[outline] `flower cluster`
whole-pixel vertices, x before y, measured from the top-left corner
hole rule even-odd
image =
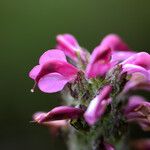
[[[34,121],[40,124],[44,124],[48,126],[57,128],[67,126],[69,129],[68,122],[80,132],[81,131],[92,132],[100,129],[104,131],[97,134],[96,138],[92,137],[93,141],[98,139],[99,136],[103,137],[97,145],[98,149],[104,149],[111,150],[115,149],[112,145],[107,143],[111,141],[110,134],[112,133],[106,135],[107,130],[107,124],[112,123],[112,129],[114,132],[114,128],[118,128],[117,135],[120,131],[123,134],[122,128],[128,123],[135,122],[141,126],[145,130],[150,130],[150,103],[145,101],[143,97],[131,95],[131,91],[140,90],[150,90],[150,55],[145,52],[140,52],[138,53],[134,51],[117,35],[113,34],[107,35],[93,51],[91,55],[89,53],[86,49],[81,47],[75,38],[69,34],[63,34],[56,37],[57,44],[55,49],[48,50],[39,58],[39,64],[30,71],[29,75],[35,82],[34,88],[32,90],[33,92],[36,84],[42,92],[51,93],[62,91],[63,96],[66,106],[59,106],[47,112],[39,112],[34,114],[33,117]],[[116,132],[113,136],[116,138]]]

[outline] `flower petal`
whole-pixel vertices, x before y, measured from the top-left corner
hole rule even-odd
[[[38,122],[39,123],[43,123],[51,121],[60,120],[69,119],[73,119],[81,117],[83,114],[83,110],[81,110],[81,109],[69,106],[60,106],[56,107],[47,113],[37,113],[34,115],[33,116],[34,120]]]
[[[139,52],[141,53],[138,53],[130,57],[121,63],[122,65],[127,64],[132,64],[140,66],[148,70],[150,70],[150,55],[148,53],[144,52]]]
[[[112,92],[112,87],[108,85],[104,87],[100,92],[100,94],[95,97],[90,103],[85,113],[84,112],[84,117],[88,124],[91,125],[95,124],[97,121],[98,120],[99,120],[104,113],[108,104],[112,101],[111,100],[109,97],[111,90]]]
[[[111,60],[111,62],[115,62],[118,63],[123,61],[135,54],[137,54],[135,52],[127,51],[116,51],[118,52],[113,52]]]
[[[50,60],[59,60],[67,62],[65,61],[67,61],[66,58],[65,54],[60,50],[54,49],[52,49],[47,51],[40,57],[39,62],[39,64],[43,64],[49,61]]]
[[[75,47],[78,47],[79,44],[78,43],[74,36],[70,34],[65,34],[61,35],[58,35],[56,38],[56,40],[60,41],[58,40],[62,41],[60,39],[66,40],[69,44]]]
[[[32,116],[34,117],[32,117],[35,122],[40,123],[40,120],[44,118],[46,116],[46,112],[37,112]]]
[[[109,69],[111,65],[110,66],[111,51],[109,47],[97,46],[99,47],[96,47],[91,55],[90,62],[87,67],[86,70],[86,74],[87,78],[93,78],[99,76],[103,76]]]
[[[140,66],[132,64],[127,64],[123,65],[122,69],[123,67],[123,72],[127,72],[129,74],[138,73],[138,72],[143,74],[148,80],[149,78],[149,72],[147,70]]]
[[[131,96],[129,99],[128,104],[125,108],[124,112],[127,113],[128,113],[138,107],[141,103],[145,102],[145,99],[143,97],[139,96],[134,95],[136,96]]]
[[[58,73],[51,73],[47,74],[39,79],[38,84],[39,89],[44,92],[47,93],[52,93],[56,92],[61,91],[64,87],[69,81],[68,79],[64,78],[64,76]]]
[[[41,67],[42,66],[38,65],[36,66],[29,72],[29,76],[30,78],[35,80],[41,69]]]
[[[67,128],[68,124],[66,120],[57,120],[53,121],[43,122],[41,124],[40,120],[41,120],[48,114],[45,112],[38,112],[33,115],[33,120],[38,123],[43,125],[49,128],[51,133],[53,137],[57,136],[58,133],[61,128]]]
[[[106,36],[105,36],[102,41],[101,44],[101,45],[110,47],[112,51],[117,51],[115,50],[119,51],[118,50],[122,51],[126,51],[130,50],[127,44],[125,43],[124,42],[118,35],[114,34],[110,34]]]
[[[72,65],[66,62],[57,60],[51,60],[53,61],[49,61],[42,66],[41,70],[36,78],[37,83],[40,79],[41,78],[47,74],[52,73],[58,73],[60,74],[66,78],[71,79],[73,79],[73,76],[77,74],[78,71],[77,68],[76,68]]]
[[[124,110],[124,115],[125,115],[128,122],[135,122],[139,124],[143,129],[144,130],[150,130],[150,103],[144,100],[142,97],[132,96],[132,98],[131,96],[127,105]]]
[[[137,73],[133,73],[130,79],[126,84],[123,90],[124,93],[128,92],[129,90],[144,89],[149,91],[150,89],[150,79],[146,76],[139,72],[135,72]]]
[[[92,125],[96,123],[104,113],[106,109],[107,104],[107,100],[103,100],[101,103],[97,97],[91,101],[89,106],[84,115],[84,117],[86,121],[89,125]]]
[[[66,55],[74,60],[77,60],[77,56],[76,53],[78,50],[79,52],[81,48],[80,47],[76,39],[72,35],[68,34],[64,34],[62,35],[58,35],[56,38],[56,39],[58,43],[58,45],[56,47],[62,50],[63,50]]]

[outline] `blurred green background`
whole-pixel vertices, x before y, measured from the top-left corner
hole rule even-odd
[[[76,37],[81,45],[87,48],[91,51],[96,45],[98,45],[103,36],[109,33],[117,33],[134,49],[138,51],[142,50],[146,51],[150,50],[150,1],[146,0],[0,0],[0,59],[1,63],[0,80],[0,140],[0,150],[40,150],[42,149],[47,150],[66,149],[64,142],[65,139],[61,139],[54,140],[49,134],[48,129],[31,123],[33,113],[40,110],[43,111],[47,111],[62,102],[56,93],[51,95],[42,93],[37,90],[35,93],[30,93],[30,90],[33,85],[33,81],[28,78],[28,72],[38,61],[39,56],[45,51],[55,46],[55,36],[60,33],[71,33]]]

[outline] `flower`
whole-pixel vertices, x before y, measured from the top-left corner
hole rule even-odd
[[[78,55],[80,55],[82,60],[85,61],[85,53],[83,49],[81,48],[79,44],[75,38],[75,37],[70,34],[63,34],[61,35],[57,35],[56,40],[58,44],[57,44],[56,48],[62,50],[66,55],[67,56],[76,62],[78,61]]]
[[[145,99],[139,96],[130,96],[129,90],[142,89],[150,90],[150,56],[148,53],[144,52],[137,53],[131,50],[125,42],[116,34],[108,34],[93,51],[90,57],[88,52],[83,48],[79,44],[75,37],[69,34],[63,34],[56,37],[57,42],[56,49],[46,51],[39,59],[39,65],[36,66],[30,71],[29,76],[35,81],[35,85],[37,84],[40,90],[47,93],[51,93],[61,91],[67,84],[67,88],[62,92],[66,100],[65,102],[70,106],[58,106],[48,112],[38,112],[33,115],[33,120],[38,123],[50,127],[52,133],[56,133],[62,127],[68,127],[68,119],[71,125],[80,132],[88,132],[91,127],[92,131],[88,133],[91,137],[88,142],[95,149],[115,150],[115,148],[110,144],[106,142],[112,140],[117,141],[124,134],[127,123],[134,122],[140,125],[145,130],[150,130],[150,103],[145,101]],[[125,107],[123,101],[127,99],[129,100]],[[77,132],[71,129],[71,135]],[[67,62],[66,57],[69,58],[69,62],[73,63],[74,65]],[[110,109],[106,107],[112,103]],[[81,139],[86,134],[80,135]],[[110,127],[106,126],[111,123]]]
[[[82,109],[69,106],[59,106],[52,109],[52,110],[46,113],[47,112],[38,112],[33,115],[33,117],[34,121],[40,124],[41,124],[52,121],[61,120],[74,119],[78,118],[82,116],[84,112]]]
[[[128,122],[135,122],[139,124],[144,130],[150,130],[150,103],[145,101],[145,99],[139,96],[133,96],[129,98],[129,101],[127,105],[124,109],[124,113],[126,117]]]
[[[100,46],[96,47],[91,55],[90,59],[90,63],[87,65],[86,72],[86,77],[89,78],[94,78],[98,76],[104,76],[107,71],[108,71],[111,65],[110,63],[111,55],[111,49],[108,47],[103,47]]]
[[[117,64],[117,63],[122,61],[126,59],[134,54],[135,54],[135,52],[131,50],[128,46],[121,38],[121,37],[116,34],[110,34],[106,36],[105,36],[101,42],[100,44],[102,48],[103,47],[106,46],[110,48],[112,52],[111,61],[111,62],[113,65]]]
[[[122,62],[121,64],[123,67],[124,72],[129,72],[127,73],[131,74],[135,72],[139,72],[143,74],[144,75],[149,78],[150,76],[149,77],[150,63],[150,55],[148,53],[144,52],[140,52],[140,53],[135,54]]]
[[[44,125],[50,129],[50,133],[54,136],[56,136],[58,133],[59,129],[64,128],[66,128],[68,125],[67,121],[65,119],[63,120],[58,120],[43,122],[42,123],[38,120],[41,120],[46,114],[46,112],[38,112],[33,115],[33,119],[34,121],[43,125]]]
[[[148,70],[150,69],[150,55],[148,53],[144,52],[140,52],[130,57],[123,62],[122,61],[123,66],[125,64],[132,64],[140,66]]]
[[[127,45],[127,44],[123,42],[123,41],[118,35],[114,34],[109,34],[101,41],[100,45],[96,47],[93,51],[91,55],[89,64],[87,66],[86,70],[86,74],[87,78],[94,78],[98,76],[104,76],[109,69],[118,63],[124,60],[130,56],[131,56],[136,53],[131,51],[130,50]]]
[[[111,91],[112,91],[112,87],[109,85],[105,86],[99,93],[100,94],[96,96],[90,103],[85,113],[84,112],[84,117],[86,121],[89,125],[92,125],[96,123],[101,117],[104,113],[108,104],[109,104],[111,100],[110,100],[109,96]]]
[[[50,132],[51,132],[53,136],[56,136],[58,132],[59,129],[62,128],[67,127],[68,125],[67,120],[74,119],[78,119],[76,118],[82,117],[82,116],[84,112],[84,111],[78,108],[73,107],[69,106],[60,106],[53,108],[51,111],[47,112],[38,112],[33,115],[33,120],[39,124],[45,125],[46,126],[50,128]]]
[[[29,74],[30,78],[34,79],[36,84],[38,84],[39,89],[44,92],[49,93],[57,92],[62,90],[67,83],[74,79],[74,76],[77,74],[78,70],[77,68],[67,62],[64,53],[60,50],[52,49],[54,50],[49,50],[44,53],[40,58],[39,61],[39,65],[35,66],[30,72]]]
[[[135,54],[122,62],[121,64],[123,69],[123,72],[127,72],[130,76],[131,74],[131,78],[127,83],[124,89],[124,92],[126,92],[130,90],[130,89],[134,90],[133,89],[141,88],[139,89],[148,89],[149,91],[150,87],[150,55],[148,53],[144,52],[140,52],[140,53]]]
[[[53,137],[56,137],[61,129],[66,129],[68,126],[68,122],[65,120],[58,120],[54,121],[51,121],[42,123],[42,125],[43,125],[49,128],[50,132]],[[40,113],[39,114],[40,116]]]
[[[68,106],[59,106],[54,108],[50,111],[48,112],[38,112],[33,115],[33,120],[38,123],[46,126],[50,128],[50,132],[51,132],[53,136],[56,136],[58,132],[59,129],[63,127],[63,128],[68,126],[66,125],[68,125],[66,120],[71,119],[75,119],[81,117],[83,114],[83,110],[81,110],[81,109]]]
[[[149,78],[145,77],[142,73],[137,72],[133,74],[132,75],[130,79],[126,84],[123,90],[123,93],[128,93],[126,92],[133,90],[131,91],[140,89],[147,90],[149,91],[150,89],[150,82]]]

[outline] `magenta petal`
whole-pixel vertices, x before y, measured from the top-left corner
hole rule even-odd
[[[138,107],[141,103],[145,102],[145,99],[143,97],[139,96],[131,96],[129,99],[128,104],[125,108],[124,112],[127,113],[128,113]]]
[[[100,91],[98,97],[100,100],[107,99],[108,99],[110,94],[112,90],[112,86],[111,85],[107,85],[103,87]]]
[[[101,44],[102,46],[106,46],[110,47],[112,51],[117,51],[115,50],[119,51],[117,50],[124,51],[128,50],[126,51],[130,50],[128,46],[118,35],[114,34],[110,34],[106,36],[105,36],[102,41]]]
[[[69,44],[73,46],[76,47],[79,45],[77,41],[73,35],[69,34],[62,34],[64,35],[59,35],[58,34],[57,39],[62,38],[68,42],[69,43],[71,43]]]
[[[144,130],[149,130],[150,128],[149,113],[150,115],[150,103],[144,100],[144,98],[137,96],[134,96],[130,97],[130,98],[128,103],[126,107],[125,105],[124,112],[124,114],[128,122],[135,122],[139,124]]]
[[[46,116],[46,112],[36,112],[33,116],[33,120],[38,123],[40,123],[40,119],[41,120]]]
[[[62,90],[69,80],[65,78],[61,74],[57,73],[50,73],[46,75],[41,78],[40,79],[38,82],[38,86],[40,90],[46,93],[52,93],[57,92]]]
[[[38,124],[39,123],[47,122],[57,120],[72,119],[75,119],[81,117],[83,114],[83,110],[81,110],[81,109],[69,106],[58,106],[47,113],[35,114],[33,118],[36,118],[33,120],[37,120]]]
[[[29,72],[29,76],[30,78],[35,80],[41,69],[41,67],[42,66],[38,65],[36,66]]]
[[[96,78],[98,76],[104,76],[109,69],[110,69],[111,65],[112,64],[100,64],[99,62],[94,64],[89,64],[86,69],[86,77],[89,78]]]
[[[41,78],[47,74],[52,73],[58,73],[62,75],[66,78],[71,79],[73,79],[73,76],[77,74],[78,71],[77,68],[76,68],[72,65],[66,62],[57,60],[53,60],[51,61],[50,61],[44,64],[42,67],[40,72],[36,78],[37,83],[38,82],[40,78]]]
[[[138,72],[143,74],[145,77],[149,78],[149,72],[147,70],[140,66],[132,64],[127,64],[123,65],[123,72],[127,72],[129,74],[138,73]]]
[[[66,58],[65,54],[60,50],[54,49],[52,49],[47,51],[40,57],[39,62],[39,64],[43,64],[49,61],[50,60],[59,60],[67,62],[65,61],[67,61]]]
[[[111,91],[112,91],[112,87],[108,85],[109,86],[105,86],[100,92],[100,94],[95,97],[90,103],[85,113],[84,112],[84,117],[86,121],[89,125],[92,125],[96,123],[101,117],[104,113],[108,104],[109,104],[111,100],[110,100],[109,96]]]
[[[148,70],[150,69],[150,55],[148,53],[144,52],[139,52],[141,53],[138,53],[130,57],[121,63],[122,65],[127,64],[132,64],[140,66]]]
[[[96,61],[101,61],[102,60],[107,62],[110,61],[111,55],[111,49],[108,47],[99,45],[99,46],[96,47],[93,51],[91,55],[90,62],[93,63],[98,62]]]
[[[64,34],[62,35],[58,35],[56,38],[56,39],[58,43],[58,45],[56,47],[60,49],[69,57],[76,61],[77,59],[77,57],[76,52],[79,51],[80,51],[80,47],[77,41],[72,35],[68,34]]]
[[[44,122],[41,123],[41,120],[46,117],[47,113],[45,112],[38,112],[34,114],[33,117],[33,121],[34,121],[40,124],[47,126],[49,128],[52,135],[55,136],[58,134],[60,128],[61,129],[63,127],[67,127],[67,121],[65,120],[56,120],[52,121]]]
[[[109,47],[97,46],[99,47],[96,47],[91,55],[90,59],[90,63],[88,65],[86,69],[86,74],[87,78],[93,78],[99,76],[101,76],[105,75],[105,74],[109,69],[111,65],[110,62],[111,55],[111,51]]]
[[[140,89],[150,90],[150,78],[146,76],[142,73],[138,73],[140,72],[132,74],[132,76],[128,82],[126,84],[123,91],[125,93],[129,91],[129,90],[133,90]],[[149,75],[149,72],[148,73]]]
[[[95,124],[97,121],[98,120],[99,120],[104,113],[106,109],[107,104],[107,100],[103,100],[101,103],[97,97],[91,101],[88,108],[85,113],[84,116],[85,119],[88,124],[91,125]]]
[[[115,63],[121,62],[127,59],[133,55],[137,53],[129,51],[128,51],[116,51],[118,52],[113,52],[111,60],[111,62],[117,62]]]
[[[50,126],[48,127],[53,127],[57,128],[58,126],[58,128],[67,126],[67,122],[64,118],[64,120],[59,120],[46,122],[45,125]]]

